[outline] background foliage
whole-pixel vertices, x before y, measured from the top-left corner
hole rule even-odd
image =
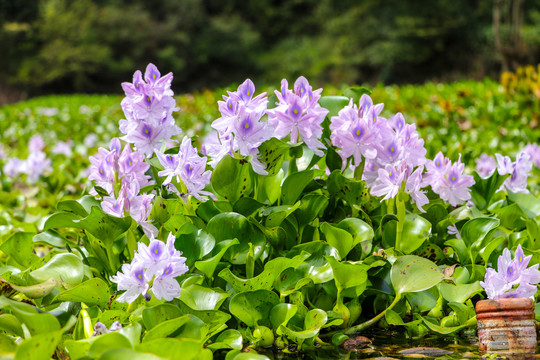
[[[19,99],[28,95],[65,92],[121,92],[118,83],[130,78],[133,68],[141,68],[149,62],[174,73],[176,92],[224,86],[250,76],[257,83],[275,83],[284,77],[291,78],[304,75],[317,86],[330,83],[335,85],[382,81],[388,83],[421,82],[427,80],[453,80],[465,77],[481,78],[487,74],[497,78],[502,66],[511,67],[534,62],[540,55],[540,4],[532,0],[484,0],[428,1],[371,0],[355,1],[308,0],[276,1],[264,0],[253,2],[238,1],[166,0],[157,2],[114,0],[32,0],[21,2],[2,0],[0,4],[0,45],[3,56],[0,60],[0,103]],[[494,33],[494,9],[499,11],[499,25]],[[520,11],[517,15],[512,12],[516,4]],[[516,41],[515,32],[516,25],[520,35]],[[499,38],[499,47],[495,43],[494,34]],[[512,22],[516,16],[520,20],[517,25]]]

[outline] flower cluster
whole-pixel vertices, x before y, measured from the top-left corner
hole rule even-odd
[[[268,122],[260,121],[266,112],[268,100],[265,92],[255,97],[254,98],[255,87],[252,81],[248,79],[239,86],[236,92],[228,92],[228,96],[223,95],[223,101],[218,101],[219,110],[222,116],[213,122],[212,126],[218,133],[218,139],[205,145],[205,153],[214,159],[210,164],[215,167],[220,160],[226,155],[238,152],[244,157],[251,156],[251,163],[254,170],[258,173],[264,175],[268,173],[263,169],[267,166],[258,159],[258,147],[265,141],[270,139],[273,133],[273,129]]]
[[[440,152],[439,152],[432,161],[426,163],[427,172],[425,178],[426,183],[430,184],[434,192],[440,196],[440,198],[455,206],[471,199],[470,188],[475,183],[473,176],[463,174],[465,166],[461,161],[461,154],[457,162],[453,163]]]
[[[109,194],[103,198],[102,207],[106,213],[119,217],[130,215],[142,227],[146,234],[157,234],[157,229],[147,221],[152,205],[151,201],[154,195],[148,194],[139,194],[142,188],[153,183],[146,173],[150,166],[144,162],[144,155],[138,152],[133,152],[127,143],[122,151],[119,138],[112,138],[109,149],[98,148],[98,154],[90,157],[91,164],[89,179],[94,180],[96,185],[104,189]],[[97,196],[97,191],[93,188],[89,193]]]
[[[206,200],[200,195],[206,195],[216,199],[212,193],[203,190],[210,181],[211,175],[211,170],[206,170],[207,158],[199,156],[196,149],[192,145],[190,138],[184,137],[178,154],[165,154],[157,151],[156,155],[164,169],[157,174],[161,177],[166,176],[163,185],[168,186],[174,178],[182,191],[202,201]]]
[[[323,157],[324,144],[319,140],[322,136],[323,129],[321,125],[329,111],[318,104],[323,89],[313,91],[306,78],[302,76],[294,82],[294,91],[289,89],[287,80],[283,79],[281,83],[281,91],[275,91],[278,100],[277,107],[267,110],[269,122],[275,130],[273,135],[279,139],[284,138],[289,135],[292,143],[297,143],[300,137],[305,144],[317,155]]]
[[[487,268],[484,281],[479,283],[485,290],[489,299],[508,298],[527,298],[535,295],[537,288],[536,284],[540,283],[540,272],[537,264],[527,268],[532,255],[525,256],[520,244],[518,245],[513,260],[509,249],[504,249],[503,253],[498,260],[498,272],[491,268]]]
[[[130,303],[137,299],[140,295],[147,296],[148,291],[151,291],[158,300],[164,299],[169,301],[180,296],[181,289],[176,277],[180,276],[188,271],[185,258],[180,251],[176,250],[174,246],[175,236],[170,232],[166,243],[151,236],[149,245],[140,242],[131,264],[123,264],[122,269],[116,275],[111,277],[111,281],[117,283],[118,290],[127,290],[117,298],[118,302]]]
[[[528,154],[530,159],[534,164],[537,168],[540,168],[540,146],[537,146],[539,145],[535,143],[533,144],[530,143],[526,145],[522,151],[527,154]]]
[[[44,172],[52,170],[51,165],[51,160],[47,158],[46,154],[43,151],[45,144],[41,136],[36,134],[31,137],[28,144],[28,148],[30,152],[27,158],[24,160],[17,158],[8,158],[3,168],[3,173],[10,177],[15,177],[21,174],[27,174],[27,181],[34,184]]]
[[[527,180],[532,169],[532,163],[527,152],[520,152],[513,163],[509,156],[503,156],[497,153],[496,155],[498,167],[497,168],[499,175],[510,174],[510,177],[506,179],[502,186],[513,192],[529,193],[527,186]]]
[[[331,119],[330,129],[332,130],[331,139],[334,146],[338,147],[338,152],[343,160],[343,169],[346,165],[348,158],[353,157],[353,166],[360,166],[365,159],[363,177],[374,196],[381,196],[385,199],[394,198],[401,188],[409,194],[419,209],[423,211],[422,207],[428,202],[427,195],[420,189],[425,185],[422,179],[426,151],[423,140],[419,137],[414,124],[407,124],[402,114],[398,113],[388,120],[379,116],[384,107],[383,103],[374,105],[372,100],[369,96],[364,94],[360,99],[358,106],[352,102]]]
[[[124,82],[122,86],[126,96],[121,103],[126,119],[120,121],[120,131],[126,135],[121,139],[135,145],[136,149],[149,157],[161,147],[163,141],[170,140],[172,136],[178,135],[182,130],[175,123],[171,113],[178,110],[173,92],[170,88],[173,76],[172,72],[162,77],[155,65],[149,64],[146,69],[143,80],[142,74],[139,70],[135,72],[132,83]]]

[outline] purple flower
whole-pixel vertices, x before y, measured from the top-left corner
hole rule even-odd
[[[51,160],[46,157],[46,154],[40,151],[31,152],[27,158],[24,162],[22,169],[23,173],[27,174],[27,180],[32,183],[35,183],[44,172],[52,170],[51,164]]]
[[[530,160],[534,163],[537,168],[540,168],[540,148],[537,143],[532,144],[528,143],[522,151],[528,154],[530,158]]]
[[[119,302],[131,303],[137,299],[141,295],[145,295],[149,288],[144,266],[135,261],[131,264],[123,264],[121,273],[120,270],[115,276],[111,276],[111,281],[117,283],[117,289],[120,290],[128,290],[116,299]]]
[[[28,148],[30,152],[40,152],[44,149],[45,145],[43,138],[38,134],[34,134],[30,139],[28,143]]]
[[[111,324],[110,328],[107,328],[104,324],[100,322],[96,322],[92,336],[97,336],[122,329],[122,325],[117,321],[115,321]]]
[[[474,180],[472,176],[463,174],[464,169],[464,165],[461,161],[461,155],[456,163],[452,163],[439,152],[433,161],[427,163],[426,166],[428,170],[424,181],[431,186],[434,192],[438,194],[440,198],[448,202],[453,206],[463,203],[471,198],[470,191],[470,187],[474,184]]]
[[[3,169],[3,173],[7,176],[11,177],[15,177],[24,172],[24,168],[25,164],[24,161],[18,158],[8,158],[8,159],[4,165]]]
[[[200,195],[215,197],[212,193],[202,190],[210,183],[211,174],[211,170],[206,170],[207,158],[199,156],[197,150],[192,146],[190,138],[184,136],[178,155],[157,153],[158,159],[165,169],[157,174],[160,176],[167,176],[163,184],[168,185],[172,179],[176,177],[176,181],[185,185],[187,193],[202,201],[206,200]]]
[[[148,156],[152,155],[154,151],[160,148],[162,143],[179,134],[182,130],[175,125],[172,113],[178,110],[170,87],[172,80],[172,72],[162,77],[158,70],[153,64],[148,64],[143,80],[141,71],[135,71],[132,83],[122,83],[126,96],[121,103],[126,119],[120,121],[120,131],[126,135],[122,139],[134,144],[137,150]]]
[[[524,297],[533,297],[537,290],[536,284],[540,283],[540,272],[537,264],[527,268],[532,255],[525,256],[521,246],[519,244],[512,259],[511,253],[508,249],[504,249],[502,254],[498,260],[498,272],[491,268],[487,268],[485,278],[480,284],[486,291],[488,298],[493,299],[501,298]]]
[[[476,165],[475,169],[479,176],[483,177],[484,178],[489,177],[495,171],[496,167],[496,163],[494,158],[484,153],[482,153],[480,157],[481,158],[476,159]]]
[[[496,154],[498,165],[498,170],[500,175],[510,174],[510,177],[506,179],[501,188],[505,187],[512,192],[530,193],[527,187],[527,180],[532,169],[532,163],[527,153],[522,152],[517,155],[515,163],[507,156],[503,156],[499,154]]]
[[[214,137],[210,143],[204,145],[203,153],[212,157],[211,166],[215,166],[225,155],[237,152],[243,157],[251,156],[251,164],[256,172],[263,175],[268,173],[263,169],[267,166],[258,160],[258,147],[265,141],[270,139],[273,134],[273,129],[268,122],[260,120],[265,115],[268,101],[265,93],[253,97],[255,90],[254,83],[248,79],[239,86],[237,92],[228,92],[228,96],[223,96],[224,101],[219,101],[218,104],[222,116],[212,123],[212,127],[217,131],[218,135],[217,139]]]
[[[169,301],[180,296],[181,288],[176,278],[189,270],[185,263],[187,258],[180,256],[183,254],[175,249],[174,244],[176,238],[170,232],[166,243],[156,239],[152,236],[149,237],[150,241],[149,245],[140,242],[131,264],[124,264],[122,267],[122,272],[118,272],[116,276],[111,277],[111,281],[118,283],[118,290],[128,290],[122,295],[116,300],[120,302],[132,302],[140,295],[145,295],[149,288],[159,301],[162,299]]]
[[[424,213],[423,206],[429,203],[429,200],[425,194],[425,191],[420,190],[423,185],[422,175],[424,168],[423,166],[420,166],[407,178],[405,188],[405,192],[409,194],[419,210]]]
[[[69,158],[73,155],[73,151],[72,150],[73,146],[73,142],[70,140],[66,141],[68,142],[59,141],[56,143],[52,150],[53,154],[61,154]]]
[[[374,159],[377,155],[376,144],[379,140],[379,133],[370,119],[376,115],[374,109],[364,112],[362,117],[360,117],[360,109],[353,103],[351,98],[349,105],[340,110],[337,116],[331,118],[330,130],[332,131],[331,138],[333,145],[339,148],[338,152],[343,159],[343,166],[346,166],[346,160],[352,156],[354,160],[354,165],[359,166],[363,157],[367,159]]]
[[[91,133],[86,136],[83,142],[84,144],[87,148],[94,147],[98,140],[98,136],[94,133]]]
[[[294,92],[288,89],[288,83],[284,78],[282,82],[281,92],[275,91],[276,95],[279,101],[276,108],[267,110],[270,124],[275,128],[275,136],[280,139],[290,135],[291,142],[297,143],[300,135],[307,146],[319,156],[323,156],[322,149],[326,148],[319,140],[322,135],[322,127],[321,125],[329,111],[321,107],[318,103],[322,89],[313,91],[306,78],[301,77],[296,80],[294,87]]]
[[[461,235],[459,230],[457,228],[455,224],[451,225],[450,224],[447,228],[447,231],[449,235],[455,235],[457,239],[461,239]]]
[[[387,167],[383,169],[378,169],[378,178],[377,182],[371,189],[371,193],[375,196],[383,196],[384,194],[383,200],[395,197],[397,194],[405,177],[405,172],[401,169],[397,169],[391,165],[387,165]]]

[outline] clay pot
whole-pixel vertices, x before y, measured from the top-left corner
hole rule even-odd
[[[536,322],[534,316],[534,301],[528,298],[509,298],[505,299],[484,300],[476,302],[477,321],[479,344],[479,349],[481,353],[495,353],[501,355],[517,355],[534,354],[537,348],[536,329]]]

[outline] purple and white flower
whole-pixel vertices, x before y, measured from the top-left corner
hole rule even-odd
[[[130,303],[137,299],[140,295],[146,296],[148,291],[151,291],[158,300],[162,299],[169,301],[180,296],[181,288],[176,278],[189,270],[186,264],[186,258],[181,256],[181,252],[174,248],[175,237],[171,232],[167,239],[166,243],[151,236],[149,245],[140,242],[138,249],[135,253],[131,264],[123,264],[122,269],[116,275],[111,277],[111,281],[118,284],[118,290],[128,290],[118,297],[117,301]]]
[[[497,271],[491,268],[486,268],[485,280],[479,284],[485,289],[489,299],[508,298],[520,297],[521,298],[528,298],[534,296],[537,290],[536,284],[540,283],[540,273],[538,264],[528,267],[532,254],[526,257],[520,244],[518,246],[512,259],[511,252],[507,249],[503,249],[503,254],[499,256],[498,262]]]

